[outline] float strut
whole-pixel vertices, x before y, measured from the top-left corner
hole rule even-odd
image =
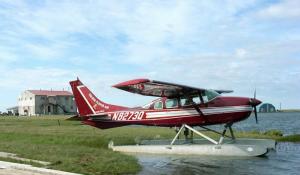
[[[178,137],[180,133],[181,133],[184,128],[191,131],[193,134],[193,132],[204,138],[213,143],[217,145],[218,143],[218,142],[202,133],[191,127],[189,125],[183,124],[176,135],[173,139],[170,145],[171,146],[173,145],[175,141]]]
[[[179,135],[185,126],[186,125],[182,125],[181,127],[174,138],[173,139],[170,145],[170,146],[173,145],[173,144],[177,138],[178,136],[179,138]]]
[[[231,126],[229,126],[229,128],[232,140],[235,140],[235,137]]]
[[[229,128],[231,136],[231,137],[234,141],[235,137],[236,136],[234,136],[232,128],[231,129],[232,123],[228,123],[230,124],[226,124],[224,127],[224,129],[220,138],[218,144],[222,144],[223,142],[223,140],[228,128]]]

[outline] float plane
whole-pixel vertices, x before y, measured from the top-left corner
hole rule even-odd
[[[233,131],[231,127],[234,123],[247,119],[253,111],[257,123],[257,111],[256,106],[262,102],[255,98],[256,93],[254,93],[254,98],[221,96],[221,94],[234,92],[231,90],[216,90],[200,88],[166,82],[147,79],[137,79],[126,81],[112,86],[125,91],[148,96],[160,97],[141,107],[132,108],[105,103],[99,99],[78,79],[70,82],[78,110],[78,114],[82,119],[84,124],[90,125],[102,129],[106,129],[128,125],[141,125],[167,127],[173,127],[177,128],[177,133],[171,143],[171,146],[179,136],[180,132],[184,129],[186,138],[191,130],[191,137],[194,132],[215,144],[222,144],[224,137],[229,137],[234,140],[235,139]],[[220,134],[220,139],[217,141],[196,130],[195,126]],[[224,129],[222,133],[208,128],[207,125],[216,125],[218,124],[224,124]],[[229,128],[231,136],[225,135]]]

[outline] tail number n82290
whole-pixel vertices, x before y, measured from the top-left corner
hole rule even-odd
[[[112,120],[141,120],[143,118],[144,112],[142,111],[132,111],[134,112],[128,111],[124,111],[126,112],[118,112],[114,113],[113,118],[112,116]]]

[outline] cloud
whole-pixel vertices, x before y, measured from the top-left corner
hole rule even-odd
[[[278,3],[274,4],[273,4],[262,10],[258,12],[258,16],[263,18],[278,19],[292,19],[299,20],[300,18],[300,2],[297,0],[285,0]]]
[[[5,47],[1,46],[3,47],[0,46],[0,61],[2,64],[5,63],[9,63],[13,62],[17,60],[17,56],[18,55],[14,54],[13,49]]]
[[[240,58],[245,57],[245,56],[247,53],[247,51],[245,49],[241,48],[237,49],[236,50],[235,55]]]
[[[19,94],[21,90],[31,88],[59,88],[68,87],[68,81],[78,76],[107,101],[131,105],[136,105],[144,102],[142,97],[133,96],[136,100],[130,100],[132,95],[114,90],[110,88],[112,84],[129,79],[143,77],[208,88],[235,89],[236,95],[253,96],[253,90],[256,86],[264,100],[277,102],[281,99],[277,95],[293,98],[300,98],[296,95],[299,88],[299,62],[300,40],[298,18],[298,1],[265,2],[259,1],[237,1],[231,0],[219,2],[215,1],[137,1],[129,3],[125,1],[65,1],[57,2],[48,0],[29,3],[25,1],[2,1],[0,8],[0,68],[2,84],[0,88],[8,90],[12,88],[14,93]],[[291,107],[298,105],[288,102]]]

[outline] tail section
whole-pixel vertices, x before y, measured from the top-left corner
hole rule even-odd
[[[78,110],[79,114],[79,116],[83,116],[100,113],[126,109],[126,107],[118,106],[105,103],[98,99],[82,82],[78,79],[74,81],[70,81],[70,83],[73,93]]]

